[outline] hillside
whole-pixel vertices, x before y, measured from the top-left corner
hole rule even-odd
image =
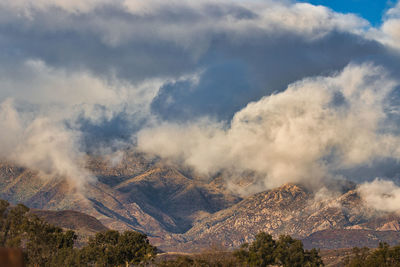
[[[31,213],[35,214],[42,219],[47,222],[51,224],[61,228],[75,230],[80,232],[84,232],[88,234],[93,234],[99,232],[109,230],[102,223],[95,218],[84,213],[76,211],[68,210],[59,211],[39,210],[31,210]]]
[[[64,180],[58,177],[43,178],[38,172],[5,162],[0,163],[0,197],[8,200],[13,203],[21,202],[32,208],[58,211],[46,213],[35,211],[57,225],[67,228],[78,227],[89,233],[95,232],[104,227],[111,229],[122,230],[132,229],[148,234],[152,243],[165,251],[195,251],[211,245],[215,245],[234,248],[245,242],[251,242],[256,234],[261,231],[268,232],[276,238],[281,234],[288,234],[303,241],[308,249],[314,246],[327,249],[349,247],[362,244],[373,247],[380,241],[386,241],[394,245],[399,234],[400,217],[396,214],[379,214],[365,206],[352,185],[343,186],[342,192],[328,198],[321,199],[301,185],[288,184],[272,190],[261,192],[243,199],[226,189],[221,176],[213,180],[203,180],[198,177],[193,177],[180,169],[155,160],[148,160],[143,155],[127,151],[120,162],[111,164],[107,158],[88,156],[88,168],[97,176],[97,181],[86,185],[84,189],[77,190],[73,188]],[[91,216],[86,217],[74,212],[82,212]],[[61,225],[57,224],[58,218],[64,218]]]
[[[282,234],[288,234],[296,238],[304,240],[306,248],[317,247],[328,249],[352,247],[358,245],[376,247],[380,240],[392,244],[396,243],[396,237],[400,236],[396,227],[400,220],[400,216],[395,214],[385,215],[376,213],[363,205],[362,201],[355,190],[350,190],[343,194],[327,200],[315,200],[314,195],[301,186],[289,184],[273,190],[259,193],[244,200],[229,208],[216,213],[196,223],[184,236],[190,246],[197,246],[201,244],[218,243],[228,247],[238,247],[241,243],[252,241],[255,234],[261,231],[267,232],[276,237]]]
[[[310,248],[317,247],[323,249],[337,249],[341,248],[364,247],[377,248],[380,242],[385,242],[391,245],[398,245],[400,238],[400,232],[396,231],[380,231],[364,229],[328,229],[316,232],[307,237],[302,240],[305,248]]]
[[[42,178],[39,173],[7,162],[0,163],[0,198],[4,198],[13,203],[23,203],[32,208],[51,210],[72,210],[83,212],[96,218],[105,226],[111,229],[124,230],[130,229],[147,233],[156,243],[177,238],[181,238],[175,234],[184,233],[192,224],[197,219],[230,206],[241,199],[229,193],[222,188],[218,188],[200,180],[195,180],[184,175],[177,169],[148,161],[140,155],[132,153],[125,156],[120,164],[113,165],[104,158],[94,157],[89,158],[88,166],[97,178],[97,182],[87,184],[84,189],[78,190],[70,187],[66,181],[58,177]]]

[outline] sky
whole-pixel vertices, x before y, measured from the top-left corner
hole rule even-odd
[[[380,25],[382,21],[382,17],[388,9],[394,5],[395,1],[385,0],[312,0],[308,1],[303,1],[310,3],[314,5],[320,5],[327,6],[334,10],[338,12],[345,13],[354,13],[368,20],[371,24],[375,26]]]
[[[80,186],[96,179],[84,166],[86,153],[110,154],[130,148],[186,169],[206,179],[224,172],[229,185],[246,175],[253,175],[255,183],[243,193],[253,193],[291,182],[300,183],[317,190],[335,180],[348,179],[364,184],[364,189],[382,187],[379,192],[389,187],[387,181],[398,184],[400,176],[400,94],[400,2],[365,1],[357,5],[356,1],[329,1],[329,5],[291,1],[259,0],[140,1],[136,0],[18,0],[0,2],[0,157],[51,176],[63,177]]]

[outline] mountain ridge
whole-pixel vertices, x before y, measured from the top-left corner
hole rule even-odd
[[[375,235],[391,242],[390,235],[385,234],[388,230],[399,234],[400,218],[396,213],[381,214],[364,205],[354,186],[344,186],[344,191],[328,198],[318,199],[317,195],[303,186],[295,184],[286,184],[280,187],[245,197],[241,197],[229,191],[222,184],[223,180],[220,176],[213,180],[209,181],[187,176],[177,168],[155,160],[148,160],[143,155],[135,153],[126,153],[121,162],[110,164],[106,158],[92,157],[88,162],[97,178],[96,182],[88,183],[82,191],[75,190],[68,185],[67,181],[58,177],[42,178],[38,172],[5,162],[0,162],[0,198],[4,198],[14,203],[21,202],[33,208],[55,210],[72,210],[85,213],[96,218],[107,228],[119,230],[135,230],[148,234],[150,240],[164,251],[188,251],[199,250],[212,244],[221,245],[228,248],[235,248],[246,242],[251,242],[257,232],[264,231],[276,237],[282,234],[289,234],[296,238],[305,240],[306,244],[316,244],[322,247],[337,248],[337,244],[330,237],[334,233],[348,240],[350,231],[355,231],[357,238],[371,245],[380,238],[368,239],[368,235]],[[354,243],[343,241],[341,246]],[[326,236],[326,242],[321,240]]]

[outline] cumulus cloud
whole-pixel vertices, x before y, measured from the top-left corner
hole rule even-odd
[[[382,31],[387,37],[386,41],[392,46],[397,47],[395,48],[400,49],[400,2],[398,2],[397,5],[389,10],[386,15],[386,18],[382,26]]]
[[[368,38],[377,40],[387,46],[397,50],[400,49],[400,2],[398,2],[384,14],[383,19],[382,25],[378,28],[373,28],[369,29],[365,35]]]
[[[130,103],[130,109],[131,113],[140,112],[144,115],[149,112],[148,106],[156,94],[159,87],[162,82],[157,80],[149,80],[136,85],[116,78],[107,79],[96,76],[85,70],[69,71],[63,69],[59,69],[49,66],[43,61],[30,59],[8,68],[3,65],[0,69],[0,101],[11,97],[16,101],[38,106],[46,108],[59,106],[63,110],[62,118],[68,118],[76,110],[80,112],[84,112],[84,116],[93,120],[98,120],[100,116],[112,117],[112,114],[100,114],[93,106],[102,106],[108,108],[109,112],[116,112],[120,111],[125,103]],[[47,115],[56,115],[45,111]]]
[[[20,0],[0,3],[0,22],[4,25],[12,25],[12,27],[1,27],[0,31],[9,39],[3,44],[23,49],[26,55],[34,54],[55,64],[76,66],[82,64],[95,70],[105,72],[114,69],[121,75],[138,78],[143,76],[166,75],[181,73],[186,69],[195,67],[196,63],[211,51],[216,49],[219,42],[223,42],[225,46],[236,46],[273,39],[283,38],[289,35],[296,36],[309,42],[323,37],[333,32],[358,33],[367,25],[366,21],[354,15],[347,15],[336,13],[324,7],[301,3],[290,4],[285,2],[273,1],[260,2],[256,1],[176,1],[169,2],[153,0],[143,2],[131,0],[119,1],[102,0],[84,1],[53,1],[43,0],[39,1]],[[77,52],[83,49],[87,54]],[[52,37],[44,40],[43,36]],[[29,44],[23,42],[29,39]],[[74,10],[81,10],[77,14]]]
[[[34,1],[28,0],[16,0],[11,2],[4,2],[0,4],[1,8],[6,8],[15,12],[20,12],[21,15],[29,16],[31,11],[45,10],[53,8],[57,8],[73,13],[86,13],[103,4],[111,2],[107,0],[95,0],[81,1],[73,0],[69,1],[61,0],[53,0],[55,1],[43,0]]]
[[[93,176],[83,167],[88,144],[85,140],[92,140],[96,138],[97,144],[91,144],[100,147],[102,140],[96,137],[101,136],[106,139],[110,133],[98,133],[87,126],[96,125],[101,128],[103,123],[109,125],[115,121],[115,117],[122,112],[127,116],[132,116],[129,121],[134,122],[149,116],[149,106],[161,82],[157,80],[149,80],[136,85],[117,79],[104,79],[97,77],[86,71],[68,71],[51,67],[39,60],[28,60],[8,68],[0,67],[0,126],[2,130],[0,134],[0,157],[18,164],[40,172],[43,177],[52,177],[65,178],[79,188],[87,182],[93,181]],[[130,137],[129,127],[123,128]]]
[[[400,187],[396,185],[393,181],[380,179],[378,178],[371,182],[362,184],[358,187],[358,191],[360,195],[367,205],[376,209],[376,210],[388,212],[399,212],[400,208]]]
[[[0,2],[0,49],[8,52],[0,56],[5,65],[12,65],[16,61],[24,65],[28,62],[41,62],[57,77],[79,72],[83,73],[73,76],[76,82],[82,82],[88,102],[119,101],[127,92],[113,92],[107,89],[97,89],[99,80],[122,80],[136,85],[149,80],[176,81],[189,74],[205,70],[198,86],[189,86],[180,82],[165,83],[151,107],[153,113],[167,120],[184,119],[208,115],[221,119],[231,119],[232,115],[247,104],[273,92],[283,90],[290,83],[303,78],[341,69],[352,60],[362,61],[371,56],[393,58],[376,41],[364,39],[363,34],[369,23],[355,15],[337,13],[325,7],[287,1],[169,1],[103,0],[79,1],[18,0]],[[66,101],[78,95],[60,86]],[[36,98],[45,97],[43,89],[41,94],[35,94]],[[93,89],[89,90],[88,85],[93,82]],[[185,113],[190,114],[184,118],[179,114]],[[13,92],[5,91],[13,98]]]
[[[208,0],[192,1],[187,0],[179,1],[170,1],[150,0],[145,2],[136,0],[92,0],[88,1],[42,0],[37,1],[25,0],[18,0],[10,2],[4,2],[0,4],[2,9],[12,13],[2,19],[16,19],[11,16],[24,17],[33,20],[38,20],[37,15],[43,12],[61,11],[66,16],[72,16],[71,18],[65,17],[67,24],[46,25],[50,27],[56,27],[60,29],[71,27],[74,23],[69,19],[84,14],[90,14],[105,8],[116,11],[124,12],[127,16],[116,17],[110,26],[124,26],[128,22],[140,23],[147,20],[152,28],[157,24],[162,28],[152,33],[157,37],[162,37],[175,42],[184,40],[175,38],[180,37],[186,39],[185,35],[195,36],[199,32],[204,32],[213,25],[215,32],[228,31],[234,34],[246,34],[246,29],[251,28],[264,30],[268,32],[275,32],[280,29],[316,37],[333,29],[355,32],[360,32],[360,30],[368,25],[367,21],[355,15],[336,13],[323,6],[316,6],[305,3],[292,3],[288,1],[237,1],[233,0],[213,1]],[[122,27],[119,31],[113,30],[118,34],[125,36],[132,35],[132,33],[145,33],[139,28]],[[97,26],[102,28],[103,32],[110,30],[105,23],[95,19],[90,27]],[[190,31],[180,26],[182,19],[194,26]],[[206,34],[201,37],[210,38]],[[160,22],[167,22],[163,26]],[[211,19],[208,23],[205,18]],[[170,29],[166,32],[162,30]],[[282,15],[286,16],[283,20]]]
[[[274,187],[289,182],[314,183],[319,180],[330,177],[333,171],[363,165],[367,165],[377,158],[399,158],[400,137],[386,129],[387,115],[385,111],[389,94],[395,89],[397,83],[385,74],[382,68],[365,64],[348,66],[342,72],[330,77],[308,78],[292,84],[283,92],[265,97],[256,102],[249,103],[245,108],[237,112],[229,124],[214,123],[206,120],[197,123],[177,124],[168,123],[149,129],[142,130],[138,135],[138,147],[144,151],[168,158],[192,167],[197,171],[204,174],[212,174],[225,169],[241,172],[249,170],[261,175],[264,186],[258,190]]]
[[[0,157],[29,168],[40,172],[42,177],[61,178],[67,178],[71,185],[81,188],[84,184],[93,180],[91,174],[84,169],[80,161],[84,156],[78,149],[79,133],[67,129],[61,125],[52,123],[51,121],[43,117],[37,117],[32,121],[26,120],[20,116],[14,107],[12,100],[7,100],[0,104],[0,127],[2,130],[0,134],[0,142],[1,148]]]

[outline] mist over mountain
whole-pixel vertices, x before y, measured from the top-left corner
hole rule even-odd
[[[256,234],[262,231],[267,232],[276,237],[282,234],[287,234],[304,241],[307,248],[318,247],[326,249],[346,248],[354,246],[364,246],[376,247],[380,241],[395,245],[400,234],[400,216],[397,211],[378,211],[362,198],[354,183],[343,181],[330,185],[337,190],[324,189],[315,193],[303,186],[289,183],[277,188],[245,197],[241,197],[228,189],[222,176],[209,181],[198,177],[188,177],[179,169],[158,161],[148,161],[140,154],[127,152],[118,164],[114,165],[106,159],[97,156],[88,158],[88,169],[93,171],[98,181],[86,185],[84,191],[78,191],[64,179],[58,178],[50,180],[42,178],[38,172],[4,162],[0,163],[0,197],[14,203],[23,203],[39,211],[32,211],[50,222],[64,228],[76,230],[81,237],[79,242],[85,242],[89,236],[105,228],[121,230],[133,230],[146,233],[152,243],[164,251],[179,251],[196,252],[213,245],[234,249],[244,243],[253,241]],[[248,178],[243,180],[236,186],[243,186],[248,182]]]
[[[400,2],[394,1],[385,9],[380,23],[371,23],[360,14],[338,12],[328,7],[296,1],[259,0],[141,1],[133,0],[49,1],[18,0],[0,2],[0,196],[14,202],[23,202],[34,208],[57,210],[70,209],[90,214],[112,229],[133,229],[147,233],[167,247],[181,245],[183,250],[197,242],[211,242],[212,237],[228,246],[236,246],[261,230],[275,234],[288,233],[302,239],[322,230],[350,230],[380,231],[398,223],[400,179]],[[385,221],[374,227],[364,226],[377,219]],[[264,217],[268,213],[276,213],[274,220]],[[242,233],[244,225],[252,231]],[[223,236],[221,228],[232,236]],[[311,211],[307,205],[319,207]],[[334,217],[329,222],[322,218]]]

